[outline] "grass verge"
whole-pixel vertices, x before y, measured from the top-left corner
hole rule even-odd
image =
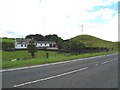
[[[53,51],[48,51],[49,53],[49,58],[45,58],[45,52],[43,51],[39,51],[36,53],[36,57],[35,58],[31,58],[30,54],[25,50],[23,51],[7,52],[2,51],[2,68],[14,68],[28,66],[43,64],[57,62],[69,60],[84,58],[96,56],[109,54],[114,53],[116,52],[112,51],[114,52],[105,52],[93,53],[89,53],[74,55],[69,54],[65,53],[60,53]],[[18,57],[21,59],[17,61],[9,61]]]

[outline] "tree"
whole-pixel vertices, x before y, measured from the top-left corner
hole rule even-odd
[[[44,41],[44,36],[40,34],[32,34],[28,35],[24,38],[28,39],[32,39],[32,38],[36,41]]]
[[[85,48],[85,45],[81,42],[80,42],[73,40],[66,40],[63,44],[63,48],[65,52],[76,53],[80,53],[83,48]]]
[[[46,35],[45,38],[46,41],[51,41],[56,42],[58,49],[60,52],[62,50],[62,46],[63,40],[61,37],[59,37],[55,34],[51,35]]]
[[[34,39],[31,39],[29,42],[28,46],[27,47],[29,54],[30,52],[33,59],[35,55],[35,52],[37,52],[37,48],[35,44],[34,46],[34,41],[35,43]]]
[[[45,41],[53,41],[57,43],[59,43],[63,41],[63,39],[59,37],[55,34],[51,35],[46,35],[45,37]]]

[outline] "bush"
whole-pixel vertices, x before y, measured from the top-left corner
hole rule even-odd
[[[2,42],[2,50],[6,51],[10,51],[15,50],[14,43],[10,42]]]
[[[82,50],[81,49],[85,48],[85,45],[81,42],[77,42],[73,40],[67,40],[69,41],[65,41],[63,44],[63,51],[73,53],[78,53]]]

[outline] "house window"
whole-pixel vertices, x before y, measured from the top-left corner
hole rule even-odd
[[[41,45],[42,47],[42,44]]]
[[[25,43],[25,48],[27,46]]]
[[[53,44],[53,47],[56,47],[56,44]]]
[[[52,44],[50,44],[50,47],[52,47]]]
[[[46,44],[45,45],[46,47]]]
[[[22,47],[23,47],[22,43],[21,46]]]

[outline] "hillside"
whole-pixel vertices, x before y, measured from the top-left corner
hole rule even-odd
[[[70,39],[73,40],[74,40],[78,42],[82,42],[86,45],[84,46],[91,47],[106,47],[110,49],[114,48],[112,49],[117,50],[118,50],[118,43],[104,40],[101,39],[90,35],[79,35]],[[12,43],[10,42],[14,42],[16,41],[12,38],[0,38],[0,42],[7,42]],[[120,44],[119,43],[119,45],[120,45]]]
[[[116,42],[114,42],[103,40],[99,38],[89,35],[81,35],[71,38],[71,40],[76,40],[74,41],[82,42],[88,47],[106,47],[110,49],[114,48],[113,49],[113,50],[117,50],[118,48],[118,46]]]

